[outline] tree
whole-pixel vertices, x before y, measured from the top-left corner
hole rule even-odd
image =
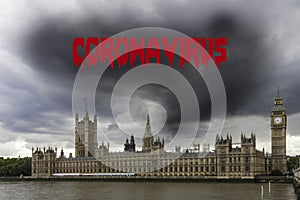
[[[288,159],[287,166],[289,172],[293,171],[293,169],[297,169],[299,166],[299,157],[291,157]]]
[[[4,159],[3,157],[0,157],[0,176],[20,176],[21,174],[25,176],[30,176],[31,174],[31,158],[27,157],[23,158],[8,158]]]

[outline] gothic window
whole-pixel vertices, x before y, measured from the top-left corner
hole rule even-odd
[[[226,158],[224,157],[222,157],[221,160],[222,163],[225,163],[226,162]]]
[[[249,147],[247,145],[246,150],[246,152],[249,153]]]
[[[245,160],[246,163],[250,162],[249,161],[249,157],[246,157]]]
[[[225,166],[221,166],[221,171],[224,172],[225,172],[225,168],[226,170]]]
[[[250,171],[250,167],[248,166],[246,166],[245,169],[248,173]]]

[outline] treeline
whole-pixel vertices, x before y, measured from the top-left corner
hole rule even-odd
[[[31,174],[31,158],[27,157],[23,158],[8,158],[4,159],[3,157],[0,157],[0,176],[4,177],[11,176],[20,176],[21,174],[25,176],[30,176]]]
[[[293,169],[297,169],[299,166],[299,160],[300,162],[299,157],[290,157],[288,160],[287,165],[288,171],[292,171]]]

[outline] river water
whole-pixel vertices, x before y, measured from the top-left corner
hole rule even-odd
[[[97,199],[110,200],[114,199],[127,200],[188,200],[234,200],[260,200],[261,196],[261,185],[264,185],[264,199],[279,200],[292,200],[296,199],[292,184],[271,184],[271,193],[268,192],[268,184],[242,183],[243,184],[232,183],[172,183],[166,182],[162,183],[144,182],[50,182],[44,181],[40,182],[36,181],[26,182],[16,182],[10,181],[8,182],[0,182],[0,200],[6,200],[10,199],[15,200],[36,200],[34,199],[43,200],[53,199],[62,200],[74,200]]]

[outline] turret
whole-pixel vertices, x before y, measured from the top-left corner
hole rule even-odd
[[[134,137],[135,136],[131,135],[130,142],[130,144],[128,138],[126,139],[126,143],[124,145],[124,151],[133,152],[135,152],[135,144]]]
[[[131,134],[130,144],[134,144],[135,143],[134,138],[133,134],[132,136]]]
[[[220,142],[220,138],[218,134],[216,135],[215,144],[218,144]]]
[[[63,158],[64,156],[64,152],[62,147],[60,157]]]
[[[75,125],[77,128],[79,120],[78,113],[76,111],[75,118]]]
[[[94,114],[94,122],[96,125],[97,121],[97,114]]]
[[[148,115],[147,113],[147,120],[146,125],[150,125],[149,113]]]

